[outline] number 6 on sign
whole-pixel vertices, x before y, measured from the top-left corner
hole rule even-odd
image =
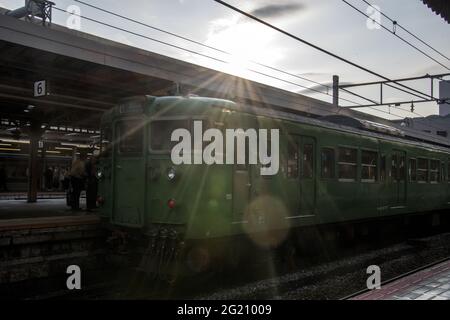
[[[38,81],[34,83],[34,95],[35,97],[44,96],[46,95],[46,81],[44,80],[42,81]]]

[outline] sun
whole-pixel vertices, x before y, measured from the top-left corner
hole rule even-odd
[[[273,44],[274,38],[273,34],[266,32],[259,25],[249,22],[244,22],[234,19],[219,19],[212,22],[207,38],[206,44],[230,53],[230,55],[224,55],[224,59],[228,62],[226,69],[231,73],[238,75],[242,75],[242,73],[247,73],[249,69],[256,69],[256,62],[271,65],[275,64],[279,60],[283,58],[282,51]]]

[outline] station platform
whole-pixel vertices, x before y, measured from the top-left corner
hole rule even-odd
[[[0,200],[0,220],[7,219],[37,218],[43,217],[64,216],[79,215],[83,214],[83,211],[77,212],[73,212],[66,204],[66,197],[58,199],[38,199],[38,201],[34,203],[29,203],[25,200]],[[85,209],[85,198],[80,198],[80,207]]]
[[[430,267],[384,285],[379,289],[373,290],[350,299],[351,300],[450,300],[450,260],[449,260]]]
[[[67,216],[44,217],[36,218],[12,219],[6,219],[0,220],[0,236],[3,231],[21,230],[28,229],[26,230],[52,228],[85,225],[97,224],[100,222],[100,218],[96,215],[81,215],[77,216],[73,215]]]
[[[100,225],[102,220],[96,215],[74,215],[32,218],[0,219],[0,297],[15,297],[15,295],[32,294],[33,290],[39,290],[46,281],[65,274],[66,267],[73,264],[79,265],[83,270],[96,269],[103,255],[100,245],[105,242],[105,235]],[[57,284],[66,282],[58,280]],[[17,288],[12,284],[18,284]]]
[[[27,192],[0,192],[0,200],[27,200]],[[66,196],[65,192],[57,191],[46,191],[44,192],[38,192],[37,195],[37,199],[61,199],[66,197]]]

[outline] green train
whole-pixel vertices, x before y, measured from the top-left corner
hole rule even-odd
[[[113,229],[113,238],[123,247],[136,244],[132,239],[139,239],[143,245],[141,267],[158,272],[166,271],[171,261],[176,261],[177,268],[185,268],[199,272],[224,261],[234,262],[242,241],[247,241],[257,248],[269,249],[282,246],[296,231],[318,226],[343,225],[360,221],[372,221],[382,218],[405,216],[413,213],[444,210],[450,208],[450,148],[430,143],[415,141],[404,136],[401,130],[367,121],[334,116],[317,119],[289,112],[242,105],[226,100],[197,97],[164,97],[141,96],[125,99],[103,115],[101,124],[102,144],[98,175],[100,181],[98,201],[101,215]],[[173,140],[173,132],[178,129],[192,133],[192,145],[200,143],[204,149],[209,142],[195,137],[195,123],[228,137],[226,131],[230,129],[242,129],[246,148],[244,158],[250,159],[252,147],[255,143],[246,133],[248,129],[278,133],[276,151],[268,134],[267,154],[278,152],[278,169],[275,174],[262,175],[268,163],[243,163],[235,158],[223,163],[173,164],[171,151],[178,142]],[[229,141],[222,141],[223,152],[228,151]],[[191,158],[185,149],[180,155]]]

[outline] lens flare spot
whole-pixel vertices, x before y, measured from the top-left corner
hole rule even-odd
[[[290,225],[288,219],[286,219],[288,211],[286,207],[280,199],[267,195],[266,195],[255,198],[246,208],[244,214],[244,220],[248,222],[244,226],[245,232],[254,243],[263,248],[274,248],[281,244],[286,238],[288,234]]]

